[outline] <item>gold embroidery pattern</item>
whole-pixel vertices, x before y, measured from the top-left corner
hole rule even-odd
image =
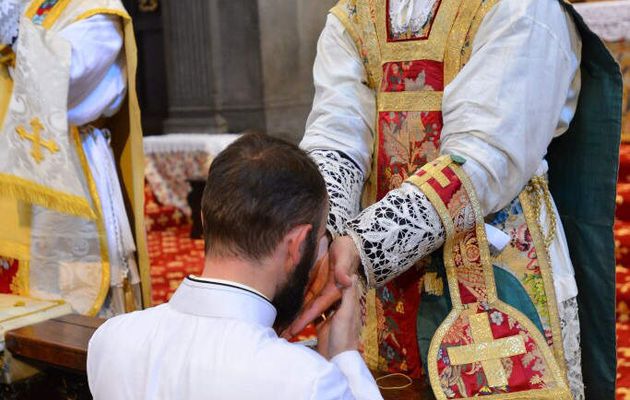
[[[441,111],[442,107],[442,101],[443,93],[435,91],[424,91],[416,92],[407,91],[403,92],[385,92],[379,93],[378,100],[378,111],[401,111],[405,112],[416,111],[421,111],[425,112],[430,111]]]
[[[53,140],[42,140],[41,134],[44,129],[44,126],[38,118],[34,118],[29,122],[34,132],[30,133],[22,126],[18,126],[16,129],[17,134],[21,139],[31,141],[32,145],[31,155],[37,164],[40,164],[44,159],[44,155],[41,149],[46,149],[52,154],[58,153],[60,149],[57,143]]]

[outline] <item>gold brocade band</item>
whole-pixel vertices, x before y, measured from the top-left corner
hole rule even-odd
[[[442,105],[443,92],[433,91],[423,91],[419,92],[384,92],[379,94],[378,99],[378,112],[391,111],[407,111],[411,112],[416,111],[421,111],[425,112],[430,111],[441,111]]]
[[[375,289],[369,289],[366,294],[365,301],[366,312],[365,317],[365,324],[361,333],[361,337],[363,348],[363,357],[368,367],[377,371],[379,364],[378,326],[378,322],[376,312],[376,298],[377,294]]]
[[[462,51],[471,26],[477,12],[482,3],[482,0],[465,0],[461,5],[455,22],[449,35],[445,49],[444,70],[444,85],[447,86],[455,77],[461,69]]]
[[[535,207],[527,190],[524,190],[519,196],[519,198],[527,224],[528,229],[532,237],[534,244],[543,282],[544,289],[547,299],[547,308],[549,312],[549,319],[552,333],[554,354],[562,371],[566,376],[566,369],[563,343],[558,306],[556,299],[555,287],[553,281],[551,265],[549,252],[544,243],[543,235],[540,228],[540,222],[535,212]]]

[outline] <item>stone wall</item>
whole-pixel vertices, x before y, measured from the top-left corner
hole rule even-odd
[[[163,2],[169,110],[165,128],[166,132],[238,132],[248,129],[256,129],[297,142],[301,137],[313,97],[312,70],[318,36],[324,26],[327,10],[334,5],[335,0],[229,0],[181,0],[181,2]]]
[[[317,39],[324,25],[327,12],[334,4],[334,0],[263,0],[258,2],[261,34],[261,48],[264,89],[264,101],[266,113],[266,130],[281,137],[297,140],[302,136],[306,119],[311,106],[313,97],[312,68],[316,50]]]

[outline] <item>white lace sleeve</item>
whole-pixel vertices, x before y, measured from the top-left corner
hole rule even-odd
[[[436,250],[444,243],[445,232],[438,214],[429,200],[418,188],[409,184],[403,184],[401,188],[391,191],[380,201],[367,208],[356,217],[348,222],[346,232],[355,242],[358,248],[365,271],[369,287],[380,286],[404,272],[422,258]]]
[[[338,151],[322,150],[315,150],[310,153],[311,158],[316,162],[324,178],[329,196],[329,202],[330,208],[327,223],[327,228],[333,238],[343,234],[345,230],[346,222],[357,215],[360,209],[360,201],[364,179],[363,175],[359,168],[351,161],[343,156]]]

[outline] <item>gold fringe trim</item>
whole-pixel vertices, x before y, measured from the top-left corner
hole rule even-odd
[[[50,188],[16,176],[5,174],[0,174],[0,195],[43,207],[66,214],[91,220],[95,219],[96,215],[87,200],[79,196],[71,195],[54,190]]]

